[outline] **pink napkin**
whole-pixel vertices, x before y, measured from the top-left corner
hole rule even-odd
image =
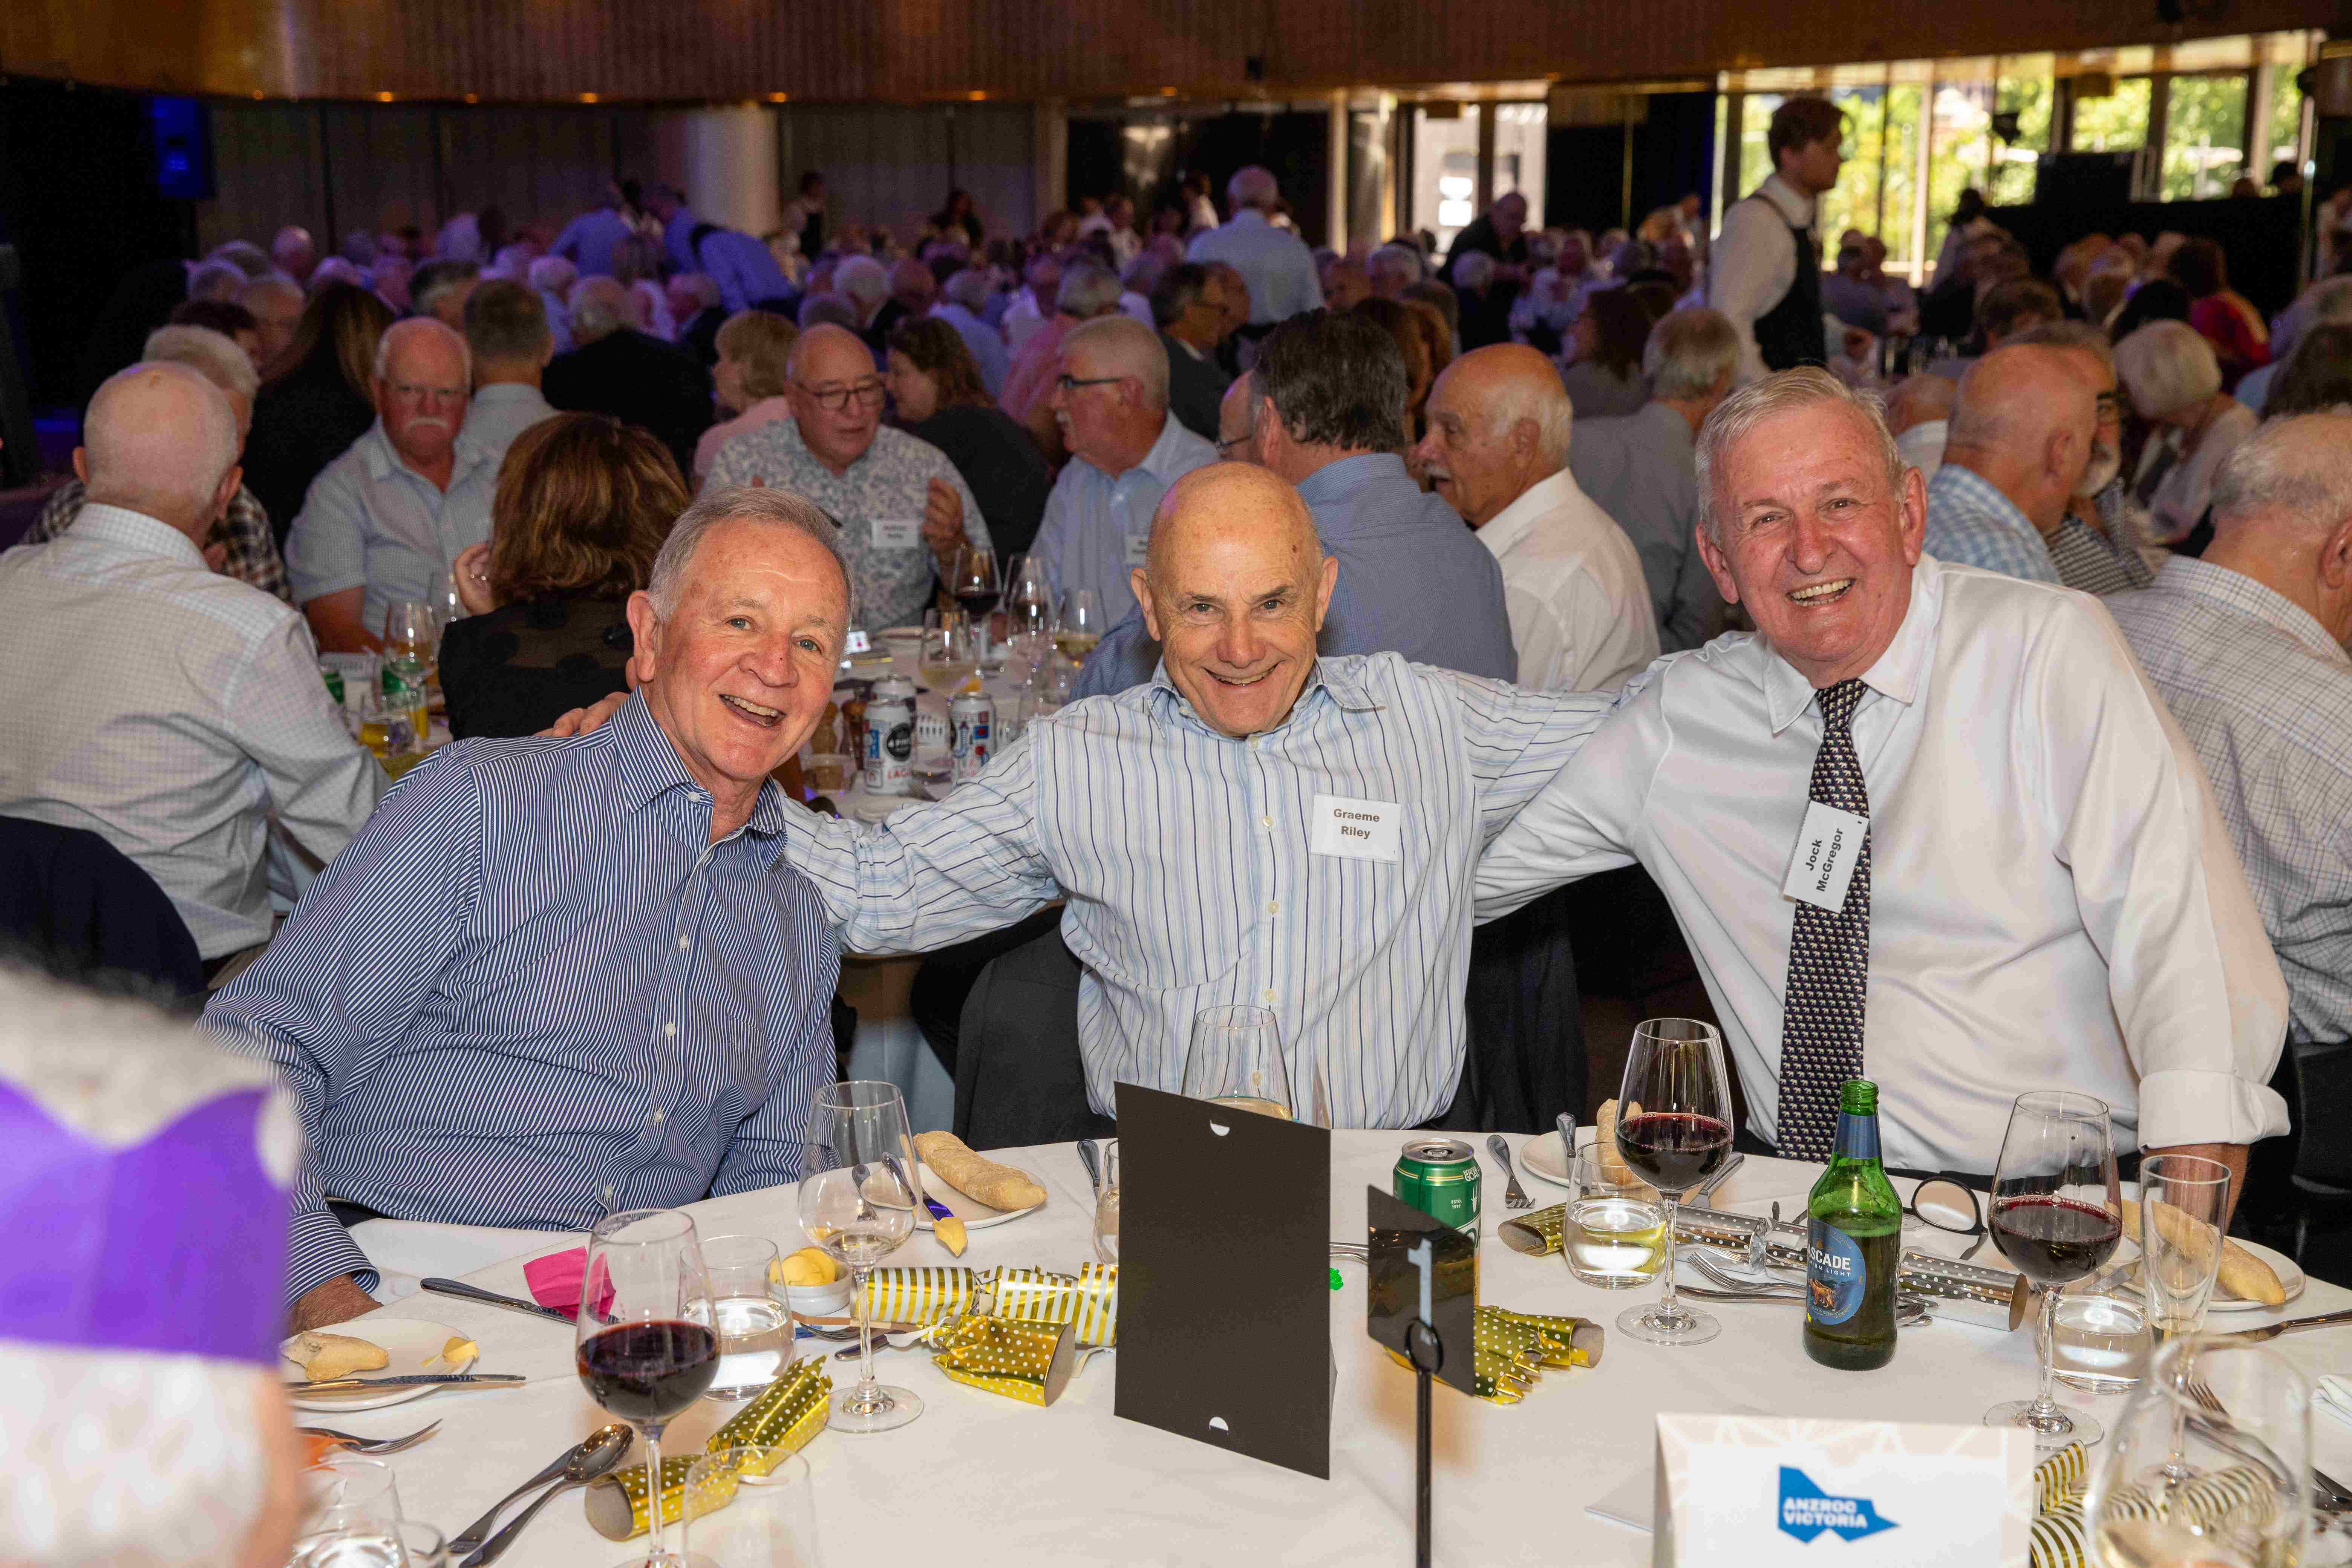
[[[527,1286],[533,1299],[543,1307],[577,1315],[586,1259],[586,1247],[579,1247],[530,1260],[523,1267]],[[600,1312],[609,1307],[613,1292],[609,1279],[600,1285],[598,1309]]]

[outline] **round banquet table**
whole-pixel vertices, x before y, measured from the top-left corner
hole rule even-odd
[[[808,1447],[822,1544],[829,1568],[938,1561],[966,1568],[1040,1568],[1043,1564],[1264,1563],[1350,1565],[1411,1561],[1413,1378],[1365,1337],[1363,1266],[1344,1261],[1328,1308],[1338,1375],[1327,1482],[1114,1416],[1115,1355],[1095,1357],[1050,1409],[951,1383],[919,1352],[879,1352],[880,1375],[919,1394],[926,1410],[911,1426],[872,1436],[821,1433]],[[1649,1535],[1588,1513],[1588,1506],[1651,1472],[1659,1412],[1753,1414],[1973,1424],[1994,1400],[2031,1394],[2036,1375],[2032,1336],[1943,1322],[1904,1332],[1893,1363],[1875,1373],[1834,1373],[1805,1358],[1793,1303],[1704,1303],[1726,1326],[1715,1342],[1675,1350],[1636,1343],[1613,1331],[1599,1368],[1546,1372],[1521,1405],[1496,1406],[1441,1387],[1434,1399],[1434,1547],[1439,1563],[1648,1563]],[[435,1437],[391,1458],[405,1511],[454,1533],[605,1418],[580,1387],[564,1330],[524,1313],[423,1294],[382,1310],[381,1317],[442,1321],[479,1342],[478,1372],[523,1373],[532,1381],[513,1390],[448,1391],[375,1412],[299,1417],[368,1436],[402,1434],[438,1417]],[[1068,1272],[1092,1258],[1090,1185],[1071,1144],[994,1152],[1048,1188],[1046,1205],[1022,1219],[971,1233],[965,1266],[1032,1265]],[[1576,1282],[1560,1257],[1526,1258],[1496,1240],[1504,1184],[1485,1159],[1481,1299],[1514,1309],[1612,1321],[1644,1291],[1602,1291]],[[1361,1241],[1367,1184],[1385,1187],[1402,1132],[1334,1133],[1330,1235]],[[549,1505],[501,1563],[609,1568],[633,1550],[596,1536],[570,1496]],[[789,1251],[803,1244],[790,1186],[692,1205],[702,1235],[755,1234]],[[1772,1198],[1798,1212],[1819,1167],[1752,1156],[1716,1194],[1718,1205],[1760,1213]],[[2281,1336],[2271,1343],[2311,1374],[2352,1367],[2352,1325]],[[2352,1307],[2352,1290],[2317,1280],[2278,1313],[2209,1314],[2209,1327],[2236,1329]],[[734,1406],[705,1401],[670,1425],[664,1453],[697,1451]],[[2315,1461],[2340,1478],[2352,1477],[2352,1429],[2315,1413]],[[504,1295],[526,1296],[520,1258],[467,1277]],[[918,1231],[891,1265],[955,1263],[927,1231]],[[2123,1398],[2061,1391],[2113,1426]],[[1522,1173],[1538,1209],[1565,1194]],[[1937,1232],[1905,1241],[1957,1254]],[[1247,1280],[1233,1280],[1235,1311],[1248,1311]],[[834,1363],[837,1387],[855,1378],[855,1363]],[[803,1338],[800,1354],[836,1348]]]

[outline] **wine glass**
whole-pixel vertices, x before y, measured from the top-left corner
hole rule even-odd
[[[918,669],[924,686],[931,691],[952,692],[977,673],[980,658],[970,618],[959,610],[927,610]]]
[[[2083,1510],[2094,1563],[2112,1564],[2284,1564],[2312,1560],[2303,1553],[2310,1523],[2310,1381],[2273,1347],[2190,1334],[2164,1345],[2117,1420],[2104,1462],[2092,1473]]]
[[[1105,1182],[1097,1194],[1093,1227],[1094,1247],[1099,1261],[1114,1265],[1118,1263],[1120,1208],[1120,1184],[1118,1144],[1115,1139],[1105,1142],[1101,1148]]]
[[[2039,1397],[1996,1404],[1983,1416],[1986,1426],[2024,1427],[2034,1433],[2037,1449],[2046,1453],[2070,1443],[2096,1444],[2105,1429],[2085,1412],[2058,1404],[2053,1396],[2058,1288],[2095,1273],[2114,1253],[2122,1237],[2120,1196],[2106,1103],[2093,1097],[2069,1090],[2022,1093],[2013,1103],[1998,1162],[1991,1195],[1990,1232],[2000,1252],[2043,1293],[2042,1369]]]
[[[862,1434],[890,1430],[914,1420],[923,1410],[920,1398],[904,1388],[880,1385],[875,1378],[867,1275],[873,1266],[909,1238],[923,1199],[903,1098],[895,1084],[854,1079],[834,1084],[819,1093],[812,1112],[808,1145],[811,1164],[798,1189],[801,1224],[811,1241],[850,1268],[860,1325],[861,1378],[856,1387],[836,1394],[829,1424],[834,1431]]]
[[[719,1365],[719,1340],[713,1328],[708,1280],[694,1221],[681,1211],[655,1209],[616,1212],[598,1222],[589,1238],[574,1345],[578,1373],[591,1396],[603,1409],[634,1425],[646,1445],[649,1509],[647,1552],[623,1568],[684,1568],[684,1559],[665,1550],[660,1509],[660,1436],[669,1420],[694,1405],[713,1381]]]
[[[431,664],[439,629],[433,605],[425,600],[400,600],[390,603],[385,611],[384,640],[390,652]]]
[[[392,1468],[383,1461],[340,1453],[305,1473],[310,1507],[296,1540],[289,1568],[345,1568],[349,1565],[400,1564],[402,1514]]]
[[[1097,594],[1092,589],[1072,588],[1065,594],[1054,636],[1055,646],[1066,657],[1081,663],[1099,642],[1106,628],[1104,613]]]
[[[1673,1265],[1675,1225],[1679,1196],[1719,1168],[1731,1152],[1733,1113],[1719,1031],[1710,1024],[1693,1019],[1664,1018],[1645,1021],[1635,1029],[1621,1087],[1615,1140],[1622,1160],[1659,1192],[1662,1200],[1664,1261],[1660,1270],[1664,1284],[1659,1301],[1647,1308],[1629,1308],[1615,1319],[1619,1331],[1642,1342],[1673,1345],[1705,1343],[1722,1331],[1717,1317],[1679,1304]]]
[[[990,618],[1001,597],[1002,584],[993,549],[966,542],[958,547],[950,571],[950,592],[965,613],[971,626],[977,658],[984,662],[989,640]]]
[[[1034,658],[1038,644],[1050,631],[1054,616],[1054,600],[1045,562],[1034,553],[1019,557],[1018,564],[1008,569],[1008,626],[1010,635],[1023,643]]]
[[[1258,1006],[1217,1006],[1200,1010],[1194,1016],[1181,1079],[1181,1094],[1286,1120],[1296,1118],[1289,1075],[1284,1059],[1279,1023],[1274,1012]]]

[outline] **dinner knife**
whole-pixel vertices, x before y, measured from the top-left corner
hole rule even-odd
[[[2225,1334],[2221,1337],[2247,1343],[2260,1342],[2287,1332],[2342,1324],[2352,1323],[2352,1309],[2336,1311],[2306,1318],[2295,1319]]]
[[[286,1386],[289,1393],[350,1392],[378,1388],[453,1385],[468,1385],[490,1387],[516,1386],[526,1383],[526,1378],[518,1374],[421,1373],[374,1377],[357,1376],[289,1384]]]
[[[420,1281],[420,1289],[528,1313],[561,1323],[569,1328],[575,1326],[575,1315],[530,1301],[499,1294],[453,1279],[442,1278],[425,1278]]]

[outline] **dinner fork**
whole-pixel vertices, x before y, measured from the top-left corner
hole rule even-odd
[[[341,1448],[363,1455],[389,1454],[404,1450],[431,1436],[442,1423],[437,1420],[404,1436],[387,1438],[367,1438],[327,1428],[304,1426],[298,1429],[304,1435],[326,1440]]]
[[[1490,1134],[1487,1144],[1491,1155],[1507,1176],[1506,1206],[1512,1210],[1524,1210],[1532,1207],[1532,1200],[1520,1185],[1514,1171],[1508,1143],[1498,1134]]]
[[[2347,1492],[2344,1486],[2314,1466],[2310,1468],[2314,1482],[2327,1494],[2324,1499],[2314,1499],[2315,1504],[2330,1513],[2352,1510],[2352,1492]],[[2180,1386],[2200,1406],[2212,1415],[2227,1420],[2230,1413],[2210,1386],[2203,1378],[2193,1374],[2181,1380]],[[2262,1453],[2252,1456],[2224,1439],[2220,1432],[2209,1429],[2200,1435],[2244,1458],[2267,1459],[2270,1468],[2284,1469],[2265,1446],[2255,1444]]]

